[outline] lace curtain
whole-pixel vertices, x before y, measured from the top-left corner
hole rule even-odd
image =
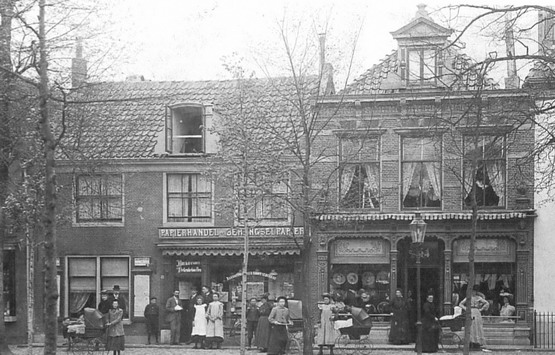
[[[79,313],[84,307],[88,301],[92,294],[88,292],[72,292],[71,294],[70,292],[69,308],[69,312],[72,314]]]

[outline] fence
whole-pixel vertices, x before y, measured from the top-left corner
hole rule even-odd
[[[534,331],[533,336],[534,348],[555,349],[555,313],[549,312],[540,312],[534,311]]]

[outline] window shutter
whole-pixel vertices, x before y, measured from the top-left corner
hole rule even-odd
[[[170,107],[166,106],[165,109],[165,132],[166,136],[165,139],[166,145],[165,149],[168,153],[172,154],[173,136],[173,127],[172,116],[172,112]]]

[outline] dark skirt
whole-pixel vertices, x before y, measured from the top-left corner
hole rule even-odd
[[[429,353],[433,353],[438,351],[439,335],[439,324],[436,322],[430,322],[422,321],[422,352]]]
[[[284,354],[287,346],[288,336],[287,329],[285,325],[275,325],[271,325],[271,327],[268,348],[268,355],[279,355]]]
[[[118,351],[125,350],[124,345],[125,341],[124,336],[109,336],[107,340],[106,346],[106,350],[109,351]]]
[[[389,342],[393,344],[408,344],[410,341],[410,336],[409,323],[408,312],[405,310],[401,310],[397,311],[395,309],[391,318],[389,338]]]
[[[267,316],[261,316],[258,321],[258,323],[255,336],[255,343],[258,348],[266,349],[268,348],[268,344],[270,332],[270,324]]]

